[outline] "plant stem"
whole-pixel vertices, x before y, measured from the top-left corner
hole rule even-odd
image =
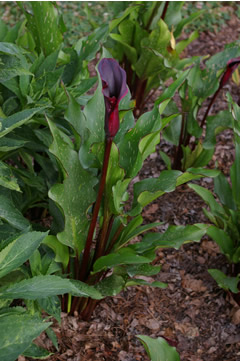
[[[100,301],[93,299],[88,299],[88,302],[85,308],[81,314],[82,319],[85,321],[89,321],[90,318],[94,310],[97,305],[97,303]]]
[[[174,159],[173,165],[173,169],[181,170],[181,159],[183,155],[182,149],[181,147],[183,144],[185,129],[185,112],[183,112],[182,115],[181,132],[180,131],[179,142],[178,147],[177,147]]]
[[[110,243],[105,253],[105,254],[109,254],[111,251],[118,238],[121,234],[122,231],[124,227],[123,223],[122,225],[121,223],[117,230]]]
[[[169,4],[169,1],[166,1],[164,7],[161,17],[162,20],[164,21],[166,14]]]
[[[137,88],[135,96],[136,104],[136,110],[139,110],[141,107],[144,97],[145,90],[147,85],[147,79],[143,79],[145,80],[140,80]],[[136,115],[135,113],[134,115]]]
[[[113,216],[109,216],[108,212],[106,210],[106,216],[104,217],[104,221],[99,241],[96,246],[93,262],[94,263],[97,259],[105,254],[105,248],[110,234],[114,219]]]
[[[211,100],[203,117],[201,122],[200,126],[202,129],[204,125],[206,121],[206,120],[211,108],[219,93],[222,87],[220,82],[220,86],[219,87],[213,96]],[[193,152],[196,146],[196,143],[195,143],[192,148],[192,150]],[[200,139],[201,142],[203,138],[203,134]]]
[[[85,246],[83,255],[82,262],[79,274],[79,278],[80,282],[85,280],[88,273],[88,265],[91,248],[93,240],[94,231],[96,226],[98,214],[100,209],[101,203],[102,198],[105,185],[107,172],[109,161],[112,143],[112,138],[108,137],[110,138],[106,138],[106,143],[103,164],[102,171],[99,188],[97,197],[93,212],[92,219],[90,224],[87,238]]]
[[[160,1],[156,1],[156,3],[150,17],[146,26],[145,30],[149,31],[150,27],[155,15],[156,15],[156,12],[159,7],[161,4],[161,2]],[[164,12],[166,5],[166,3],[163,11]],[[161,15],[161,17],[164,21],[164,17],[163,19]],[[168,3],[168,2],[169,1],[165,2]]]
[[[200,127],[203,128],[203,124],[204,125],[209,112],[221,89],[221,86],[219,86],[219,87],[212,98],[205,113],[201,122]]]

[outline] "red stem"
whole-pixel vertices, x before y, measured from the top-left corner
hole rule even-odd
[[[175,157],[173,165],[173,169],[180,170],[181,170],[181,159],[183,155],[182,148],[184,138],[185,128],[185,113],[183,110],[182,118],[181,131],[179,139],[179,143],[177,148],[176,150]]]
[[[216,98],[219,93],[221,89],[221,86],[219,86],[219,87],[212,98],[205,113],[201,122],[200,127],[202,128],[205,122],[209,112],[213,104],[216,99]]]
[[[110,234],[114,219],[114,218],[112,215],[110,218],[108,217],[107,216],[105,220],[104,218],[104,222],[102,230],[99,241],[96,246],[93,262],[94,263],[97,259],[105,254],[105,248]]]
[[[164,21],[166,14],[169,4],[169,1],[166,1],[164,7],[161,17],[162,20]]]
[[[109,161],[112,143],[112,138],[107,138],[106,141],[105,151],[102,171],[100,183],[97,197],[93,212],[91,223],[89,229],[85,247],[84,250],[82,262],[79,274],[79,279],[80,281],[84,281],[87,275],[88,271],[88,265],[91,248],[93,240],[94,231],[96,226],[98,214],[100,209],[101,203],[102,198],[105,185],[107,172]]]

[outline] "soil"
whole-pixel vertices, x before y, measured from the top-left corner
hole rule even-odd
[[[38,340],[40,345],[46,347],[55,353],[47,360],[90,361],[144,361],[149,359],[136,335],[147,335],[155,338],[163,336],[173,341],[182,361],[240,361],[240,310],[229,294],[220,289],[208,273],[208,268],[217,268],[226,272],[228,267],[225,257],[220,253],[216,244],[206,237],[201,242],[185,245],[179,250],[158,250],[159,262],[162,266],[162,271],[151,279],[169,283],[167,289],[144,287],[129,288],[114,298],[105,298],[97,307],[90,321],[86,323],[77,316],[69,316],[63,313],[61,326],[54,325],[59,345],[59,351],[54,350],[45,334]],[[207,221],[202,212],[203,201],[185,184],[174,192],[165,195],[147,207],[143,214],[145,222],[164,221],[164,228],[171,224],[180,225],[192,224]],[[224,45],[237,39],[240,31],[240,20],[233,15],[227,26],[218,33],[202,33],[188,48],[188,56],[214,54],[224,49]],[[225,174],[229,174],[229,170],[234,158],[234,150],[231,131],[226,131],[219,136],[214,159],[218,161],[219,167]],[[139,176],[140,178],[156,176],[165,168],[157,151],[148,158]],[[219,97],[213,112],[226,108],[223,92]],[[235,97],[239,96],[237,86],[230,82],[227,86]],[[212,190],[213,185],[211,180],[205,178],[199,183]],[[164,151],[168,149],[168,144],[162,140],[160,147]],[[19,361],[27,360],[23,357],[19,357]]]

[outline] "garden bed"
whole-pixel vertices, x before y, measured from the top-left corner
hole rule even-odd
[[[49,360],[72,360],[142,361],[148,359],[143,347],[135,336],[140,334],[154,337],[163,336],[175,344],[182,361],[213,361],[217,360],[236,361],[240,359],[240,311],[238,306],[234,301],[231,296],[218,287],[216,283],[207,272],[208,268],[218,268],[226,272],[228,265],[215,243],[205,237],[200,244],[191,244],[185,245],[179,250],[158,250],[158,262],[163,266],[160,274],[151,278],[168,283],[168,288],[164,290],[154,288],[137,286],[126,290],[114,298],[107,298],[99,303],[90,322],[83,321],[76,313],[74,317],[63,313],[61,326],[55,325],[55,329],[59,344],[59,350],[52,355]],[[181,225],[208,222],[202,213],[203,201],[185,184],[173,193],[167,194],[155,201],[145,209],[143,214],[145,222],[164,221],[163,230],[170,224]],[[188,48],[188,55],[202,55],[213,54],[223,49],[224,45],[238,38],[240,23],[238,18],[233,15],[225,28],[217,33],[201,33],[199,39],[194,41]],[[234,150],[231,131],[226,131],[218,137],[216,152],[211,164],[214,168],[214,161],[218,161],[219,167],[225,174],[229,174],[229,168],[234,158]],[[158,153],[150,155],[139,175],[140,179],[151,176],[156,177],[165,168]],[[226,108],[223,92],[212,110],[213,113]],[[229,88],[236,101],[239,96],[239,87],[229,82]],[[53,351],[48,339],[43,336],[39,340],[39,344]],[[211,180],[205,178],[199,183],[212,190],[213,184]],[[168,151],[168,144],[162,140],[159,148]],[[21,356],[18,361],[28,360]]]

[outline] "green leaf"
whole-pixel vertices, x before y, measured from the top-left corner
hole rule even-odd
[[[49,338],[52,342],[54,347],[55,347],[58,352],[59,350],[58,340],[56,334],[52,328],[50,326],[46,331],[46,333]]]
[[[194,157],[193,164],[192,162],[191,167],[203,167],[207,165],[210,161],[211,160],[215,150],[214,148],[210,149],[202,149],[201,147],[201,152],[198,152],[197,157]],[[184,167],[185,169],[188,168],[188,165]]]
[[[78,251],[79,255],[83,249],[88,229],[89,221],[87,217],[87,212],[89,208],[95,200],[95,190],[93,189],[97,182],[97,179],[89,172],[82,167],[77,153],[73,148],[73,144],[70,138],[60,131],[52,121],[48,120],[54,140],[49,150],[58,158],[66,173],[66,176],[63,184],[56,184],[50,189],[49,194],[50,198],[54,200],[61,208],[65,217],[65,228],[63,232],[58,233],[57,237],[60,242]]]
[[[0,138],[11,132],[14,129],[20,127],[31,119],[35,114],[43,111],[46,107],[38,107],[36,108],[35,108],[23,110],[12,115],[2,120],[0,120],[0,127],[1,131],[0,134]]]
[[[181,10],[184,4],[184,1],[179,1],[176,3],[169,3],[166,14],[164,20],[169,27],[170,28],[173,26],[175,26],[181,21],[182,17]]]
[[[138,285],[142,285],[157,288],[166,289],[168,285],[165,283],[157,281],[152,282],[148,282],[145,280],[138,278],[133,278],[128,280],[127,281],[125,287],[129,287]]]
[[[171,158],[165,153],[161,151],[160,150],[160,155],[167,168],[167,170],[171,170]]]
[[[152,361],[180,361],[180,358],[178,353],[177,352],[175,347],[171,347],[166,340],[160,337],[156,339],[150,338],[152,337],[141,335],[136,336],[138,337],[143,344],[146,351],[151,360]]]
[[[140,4],[138,4],[127,8],[122,16],[111,21],[110,25],[109,26],[110,33],[115,27],[116,27],[130,14],[139,8]]]
[[[116,185],[114,185],[112,189],[113,199],[113,203],[111,203],[111,212],[114,214],[121,214],[123,213],[123,209],[124,201],[126,201],[128,198],[127,188],[131,180],[132,179],[128,178],[121,181],[122,180],[117,181]]]
[[[113,197],[113,187],[115,187],[117,183],[118,183],[123,180],[125,173],[123,169],[119,166],[119,151],[115,143],[112,143],[111,151],[110,156],[105,186],[105,197],[106,197],[109,204],[110,209],[114,214],[118,214]],[[125,190],[127,186],[129,183],[129,181],[121,183],[123,184],[123,189],[121,189],[121,193],[125,194]],[[114,172],[112,171],[114,168]]]
[[[104,279],[98,283],[95,286],[98,291],[105,297],[110,296],[115,296],[121,292],[125,285],[125,281],[124,280],[121,276],[113,274],[112,275]]]
[[[164,130],[162,134],[163,134],[164,139],[165,139],[169,142],[177,146],[179,142],[179,140],[181,129],[181,125],[182,121],[181,116],[178,116],[173,119],[172,119],[170,123]]]
[[[226,177],[221,173],[214,179],[214,191],[217,195],[222,204],[223,204],[229,208],[229,209],[236,210],[236,206],[234,202],[232,191],[231,187]]]
[[[50,356],[54,354],[50,352],[43,348],[36,345],[37,344],[32,343],[23,353],[23,356],[32,358],[33,359],[42,360],[46,359]]]
[[[206,61],[206,63],[207,67],[215,70],[215,72],[221,69],[225,68],[226,65],[229,59],[231,59],[240,56],[240,50],[238,44],[233,42],[234,43],[228,44],[228,45],[223,51],[219,52],[214,55],[210,57],[210,59]]]
[[[131,248],[127,247],[119,250],[118,251],[118,252],[103,256],[96,260],[96,261],[93,266],[93,274],[101,271],[104,270],[112,268],[115,266],[127,264],[137,264],[148,263],[152,261],[154,259],[149,259],[149,258],[137,255]]]
[[[24,299],[35,300],[40,298],[44,298],[67,293],[70,293],[75,296],[80,297],[90,297],[96,299],[101,299],[102,296],[95,288],[84,283],[76,280],[65,279],[57,276],[51,275],[45,276],[37,276],[30,279],[24,280],[13,285],[3,290],[0,289],[0,299],[9,299],[20,298]]]
[[[0,19],[0,41],[2,42],[4,39],[8,31],[8,28],[6,24]]]
[[[9,81],[14,80],[17,87],[18,87],[18,84],[16,84],[16,79],[12,79],[18,76],[31,75],[32,75],[29,71],[26,62],[20,61],[23,60],[15,56],[1,54],[0,71],[0,82],[5,85],[3,86],[9,87]],[[23,59],[25,58],[22,55]]]
[[[125,42],[123,38],[120,34],[116,34],[112,33],[114,34],[110,34],[110,37],[114,40],[121,44],[123,48],[125,53],[126,53],[126,56],[130,62],[130,63],[134,65],[137,61],[138,57],[137,58],[137,53],[136,49]]]
[[[235,277],[229,277],[219,270],[215,269],[208,269],[209,274],[212,276],[217,283],[220,288],[222,288],[227,291],[229,290],[234,293],[239,293],[238,285],[240,278],[239,276]]]
[[[23,53],[27,52],[20,47],[10,42],[0,42],[0,47],[1,59],[2,63],[0,65],[0,75],[1,81],[5,81],[10,79],[14,76],[23,74],[27,74],[31,75],[33,74],[29,72],[28,68],[29,68],[27,60]]]
[[[140,57],[135,66],[136,72],[139,78],[146,78],[153,75],[157,73],[164,68],[163,60],[158,56],[154,54],[158,53],[166,56],[168,55],[167,46],[170,44],[171,34],[166,23],[161,19],[160,19],[157,24],[154,30],[152,30],[148,37],[144,38],[141,43],[143,50]]]
[[[162,171],[158,178],[149,178],[141,181],[134,184],[134,200],[132,209],[130,214],[135,215],[140,213],[143,207],[162,195],[166,192],[170,192],[175,189],[178,177],[182,174],[180,171],[170,170],[168,171]]]
[[[0,225],[0,241],[6,240],[10,238],[15,234],[19,232],[15,228],[10,225],[6,223],[4,223]],[[0,249],[2,249],[4,248],[3,243],[1,243],[1,245]]]
[[[41,309],[51,316],[53,316],[59,323],[60,325],[61,321],[61,302],[59,297],[57,296],[50,296],[52,297],[40,298],[37,301]]]
[[[230,175],[232,186],[232,192],[234,200],[239,210],[240,208],[240,186],[239,188],[240,180],[240,141],[235,140],[235,160],[230,170]]]
[[[80,105],[73,96],[69,93],[68,92],[69,102],[68,107],[64,115],[65,119],[72,125],[75,130],[81,137],[83,139],[85,138],[86,124],[86,119]]]
[[[204,168],[200,167],[202,168],[188,168],[185,174],[184,172],[183,175],[186,174],[187,178],[188,176],[190,181],[192,179],[198,179],[196,178],[192,178],[190,177],[198,176],[199,178],[202,177],[209,177],[214,178],[218,176],[220,172],[219,170],[215,169],[208,169]],[[181,183],[177,182],[179,183],[177,184],[183,184]]]
[[[0,219],[4,220],[12,226],[17,229],[22,230],[26,229],[30,224],[29,222],[16,207],[14,203],[13,203],[11,191],[5,188],[0,187]]]
[[[21,191],[17,182],[17,180],[14,176],[10,168],[6,164],[1,161],[0,162],[0,186],[2,186],[6,188],[20,192],[22,192]]]
[[[156,227],[158,227],[164,223],[162,222],[157,222],[155,223],[151,223],[140,227],[136,227],[136,228],[132,230],[132,232],[129,231],[131,228],[126,227],[122,233],[119,241],[116,246],[117,248],[122,246],[127,243],[134,238],[143,233],[147,231]],[[129,224],[129,225],[136,220],[139,216],[136,216]]]
[[[40,1],[36,2],[32,1],[31,4],[33,12],[33,15],[25,12],[25,14],[28,20],[28,25],[31,31],[33,36],[36,43],[39,47],[38,51],[43,50],[43,52],[46,56],[54,52],[62,44],[63,38],[60,30],[58,24],[58,15],[54,6],[51,2]]]
[[[126,228],[125,226],[122,232],[121,231],[120,241],[120,243],[122,239],[123,241],[128,239],[129,235],[135,231],[143,222],[143,219],[141,215],[139,215],[135,217],[127,224]]]
[[[29,232],[19,236],[7,245],[0,253],[0,278],[6,275],[12,271],[16,269],[24,263],[38,247],[44,238],[46,237],[47,233],[37,232]]]
[[[179,249],[182,244],[190,242],[190,241],[199,242],[206,232],[208,227],[207,225],[202,226],[194,225],[189,225],[185,226],[170,226],[165,233],[149,233],[145,235],[142,241],[128,247],[131,248],[136,252],[140,253],[144,253],[149,250],[159,248],[157,247],[166,248],[172,248]]]
[[[195,32],[192,32],[188,38],[177,43],[176,48],[177,53],[179,54],[192,42],[198,38],[199,34],[197,30],[193,31]]]
[[[197,159],[202,152],[203,148],[202,147],[201,141],[200,143],[199,141],[195,149],[192,152],[189,146],[186,147],[182,146],[183,154],[182,164],[182,168],[185,169],[189,168],[192,166],[194,166],[194,164]]]
[[[85,37],[80,39],[77,43],[74,48],[78,53],[80,58],[78,59],[81,61],[86,60],[84,61],[89,61],[93,60],[96,56],[96,54],[105,42],[109,33],[109,29],[108,25],[105,24],[91,32],[91,34]]]
[[[28,314],[9,314],[7,315],[1,315],[0,318],[1,325],[0,334],[0,357],[1,361],[13,361],[29,347],[34,339],[38,336],[52,324],[44,322],[38,318]]]
[[[82,139],[82,145],[79,152],[79,158],[82,165],[85,169],[91,167],[95,160],[94,156],[91,152],[91,148],[92,144],[104,142],[105,138],[104,124],[105,122],[105,111],[104,98],[102,92],[102,88],[101,81],[99,75],[99,83],[98,87],[93,96],[89,101],[85,107],[83,111],[86,119],[87,119],[86,124],[86,129],[84,135],[84,139]]]
[[[207,189],[196,184],[188,184],[188,186],[192,189],[207,203],[211,210],[214,214],[223,215],[224,217],[224,211],[220,204],[217,202],[211,192]]]
[[[195,66],[190,69],[188,77],[188,83],[189,85],[192,89],[193,95],[197,96],[199,98],[205,99],[216,92],[218,88],[219,84],[216,71],[214,68],[208,69],[202,69],[200,66],[201,57],[200,59],[199,57],[195,63]]]
[[[121,182],[123,180],[125,173],[123,169],[119,165],[119,151],[114,141],[112,144],[109,161],[108,168],[105,185],[105,195],[106,201],[110,210],[114,214],[119,214],[115,207],[115,203],[119,202],[118,205],[118,210],[120,207],[123,195],[125,194],[126,188],[130,180],[125,180]],[[104,152],[105,143],[100,143],[92,145],[92,151],[96,156],[99,160],[99,164],[102,164],[98,167],[101,169],[103,164]],[[120,190],[116,197],[122,197],[115,201],[113,197],[113,187],[115,187],[115,195],[116,193],[116,186],[118,182],[117,190]],[[114,172],[112,171],[114,168]]]
[[[6,137],[0,138],[0,152],[9,152],[9,151],[17,149],[23,147],[27,142],[28,141],[14,139],[10,138]]]
[[[69,251],[68,247],[59,242],[56,236],[50,235],[49,235],[43,240],[43,244],[45,244],[54,251],[55,255],[55,261],[63,264],[65,270],[69,262]]]
[[[8,42],[0,42],[0,52],[10,55],[13,55],[19,58],[22,58],[23,50],[23,49],[12,43]],[[25,50],[24,52],[26,52]]]
[[[138,264],[136,265],[132,265],[126,266],[126,270],[129,276],[129,277],[133,277],[137,275],[151,276],[155,275],[159,273],[161,269],[161,266],[154,266],[150,264]]]
[[[124,138],[119,145],[120,159],[120,167],[124,168],[126,172],[126,177],[133,178],[138,172],[141,168],[146,156],[155,150],[155,146],[160,142],[160,138],[157,134],[161,128],[161,121],[159,113],[156,106],[152,111],[144,114],[139,118],[134,128],[125,134]]]
[[[174,31],[174,37],[177,38],[181,35],[182,31],[182,30],[184,27],[192,22],[200,16],[206,11],[204,10],[199,10],[193,13],[192,13],[180,21],[177,25],[175,30]]]
[[[205,149],[209,149],[213,148],[216,144],[216,137],[219,133],[228,128],[232,128],[233,117],[229,111],[225,110],[218,113],[217,115],[208,117],[207,119],[207,123],[206,134],[204,141],[203,146]]]
[[[215,226],[210,226],[207,230],[207,234],[219,245],[221,252],[227,256],[231,262],[235,249],[234,241],[232,239],[224,230],[220,229]]]
[[[158,99],[157,98],[156,104],[160,104],[168,99],[171,99],[180,86],[182,85],[188,76],[189,74],[189,70],[185,70],[187,71],[182,72],[174,82],[164,91]]]
[[[118,28],[121,35],[122,41],[129,45],[133,45],[133,38],[135,34],[134,35],[135,27],[135,22],[129,19],[126,19],[120,23]],[[112,35],[111,33],[110,36]]]

